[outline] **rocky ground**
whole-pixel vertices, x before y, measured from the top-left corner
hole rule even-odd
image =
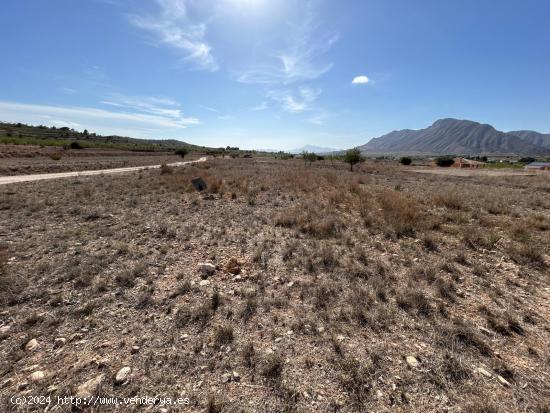
[[[330,412],[549,412],[550,398],[550,256],[550,180],[548,176],[464,177],[417,174],[400,165],[367,162],[351,174],[345,165],[316,162],[309,168],[294,160],[217,159],[192,167],[143,171],[133,174],[8,185],[0,189],[0,411],[44,411],[44,405],[17,407],[10,402],[11,396],[121,396],[188,398],[189,404],[182,408],[170,406],[79,407],[85,411]],[[190,182],[198,175],[209,185],[205,192],[197,193]],[[52,405],[48,411],[72,411],[76,407]]]
[[[171,152],[138,152],[108,149],[65,149],[57,147],[43,147],[28,145],[0,145],[0,176],[21,175],[25,174],[48,173],[88,170],[108,169],[133,166],[156,165],[163,163],[171,163],[181,161],[180,157]]]

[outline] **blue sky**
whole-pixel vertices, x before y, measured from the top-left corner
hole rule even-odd
[[[308,144],[344,148],[362,144],[372,138],[396,129],[425,127],[440,117],[464,118],[493,124],[499,130],[532,129],[550,133],[550,2],[541,0],[95,0],[22,0],[1,2],[0,41],[3,59],[0,65],[0,120],[73,127],[108,134],[155,138],[176,138],[200,145],[289,149]]]

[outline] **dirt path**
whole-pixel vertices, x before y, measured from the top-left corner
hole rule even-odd
[[[128,167],[111,169],[96,170],[69,172],[38,174],[24,175],[8,176],[0,177],[0,185],[15,183],[32,181],[53,179],[85,176],[107,174],[122,173],[148,169],[153,169],[160,168],[162,165],[151,165],[147,166]],[[199,162],[204,162],[207,158],[203,157],[193,161],[186,161],[167,164],[169,165],[174,167],[187,165]]]

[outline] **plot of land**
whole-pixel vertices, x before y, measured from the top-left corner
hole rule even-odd
[[[190,398],[188,411],[407,412],[547,412],[550,398],[550,281],[548,276],[550,239],[550,183],[547,175],[459,177],[412,173],[406,168],[368,161],[351,174],[346,165],[319,161],[307,168],[300,160],[257,162],[253,159],[216,159],[182,168],[166,168],[115,175],[23,183],[0,186],[0,398],[3,410],[12,409],[7,396],[28,394],[130,396],[158,395]],[[197,193],[190,182],[199,175],[208,185],[207,191]],[[145,411],[137,406],[123,411]],[[113,411],[105,406],[94,411]]]

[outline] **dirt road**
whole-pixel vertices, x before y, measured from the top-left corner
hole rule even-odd
[[[26,175],[8,176],[0,177],[0,185],[15,183],[32,181],[53,179],[85,176],[107,174],[122,173],[148,169],[153,169],[160,168],[162,165],[151,165],[147,166],[128,167],[111,169],[97,170],[84,171],[68,172],[56,173],[36,174]],[[206,156],[193,161],[186,161],[167,164],[168,166],[177,167],[206,161]]]

